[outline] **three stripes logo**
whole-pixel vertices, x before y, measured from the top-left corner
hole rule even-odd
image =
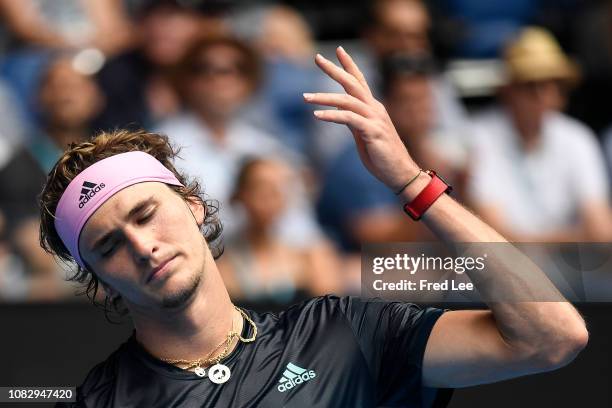
[[[105,187],[104,183],[97,184],[89,181],[83,181],[82,187],[79,199],[79,208],[82,209],[89,200],[95,196],[95,194]]]
[[[299,367],[292,363],[288,363],[286,369],[283,374],[279,382],[277,388],[279,392],[284,392],[293,388],[298,385],[308,381],[316,377],[316,373],[312,370],[307,370]]]

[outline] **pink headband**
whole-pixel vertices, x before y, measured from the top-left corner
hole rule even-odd
[[[115,155],[97,162],[88,167],[76,176],[70,183],[64,192],[58,204],[55,215],[55,227],[63,243],[80,266],[85,267],[84,263],[80,256],[78,244],[80,234],[83,227],[92,214],[111,197],[120,190],[141,182],[155,181],[178,186],[182,186],[173,173],[151,155],[140,151],[134,151]]]

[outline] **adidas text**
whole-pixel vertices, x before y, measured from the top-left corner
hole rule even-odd
[[[96,195],[97,191],[98,192],[105,187],[105,183],[101,183],[97,185],[84,195],[84,197],[80,200],[79,204],[79,208],[82,209],[87,202]]]
[[[312,379],[316,377],[316,373],[312,370],[308,370],[310,371],[305,372],[300,375],[279,384],[277,388],[279,392],[284,392],[293,388],[297,385],[301,384]]]

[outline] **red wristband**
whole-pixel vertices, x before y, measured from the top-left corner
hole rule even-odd
[[[453,189],[433,171],[427,169],[426,173],[430,175],[431,179],[427,186],[410,202],[404,205],[404,210],[413,220],[418,221],[430,206],[444,193],[450,193]]]

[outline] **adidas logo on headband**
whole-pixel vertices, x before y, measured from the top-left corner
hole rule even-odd
[[[95,196],[95,194],[105,187],[104,183],[97,184],[92,182],[84,181],[82,187],[79,199],[79,208],[82,209],[85,205],[91,198]]]

